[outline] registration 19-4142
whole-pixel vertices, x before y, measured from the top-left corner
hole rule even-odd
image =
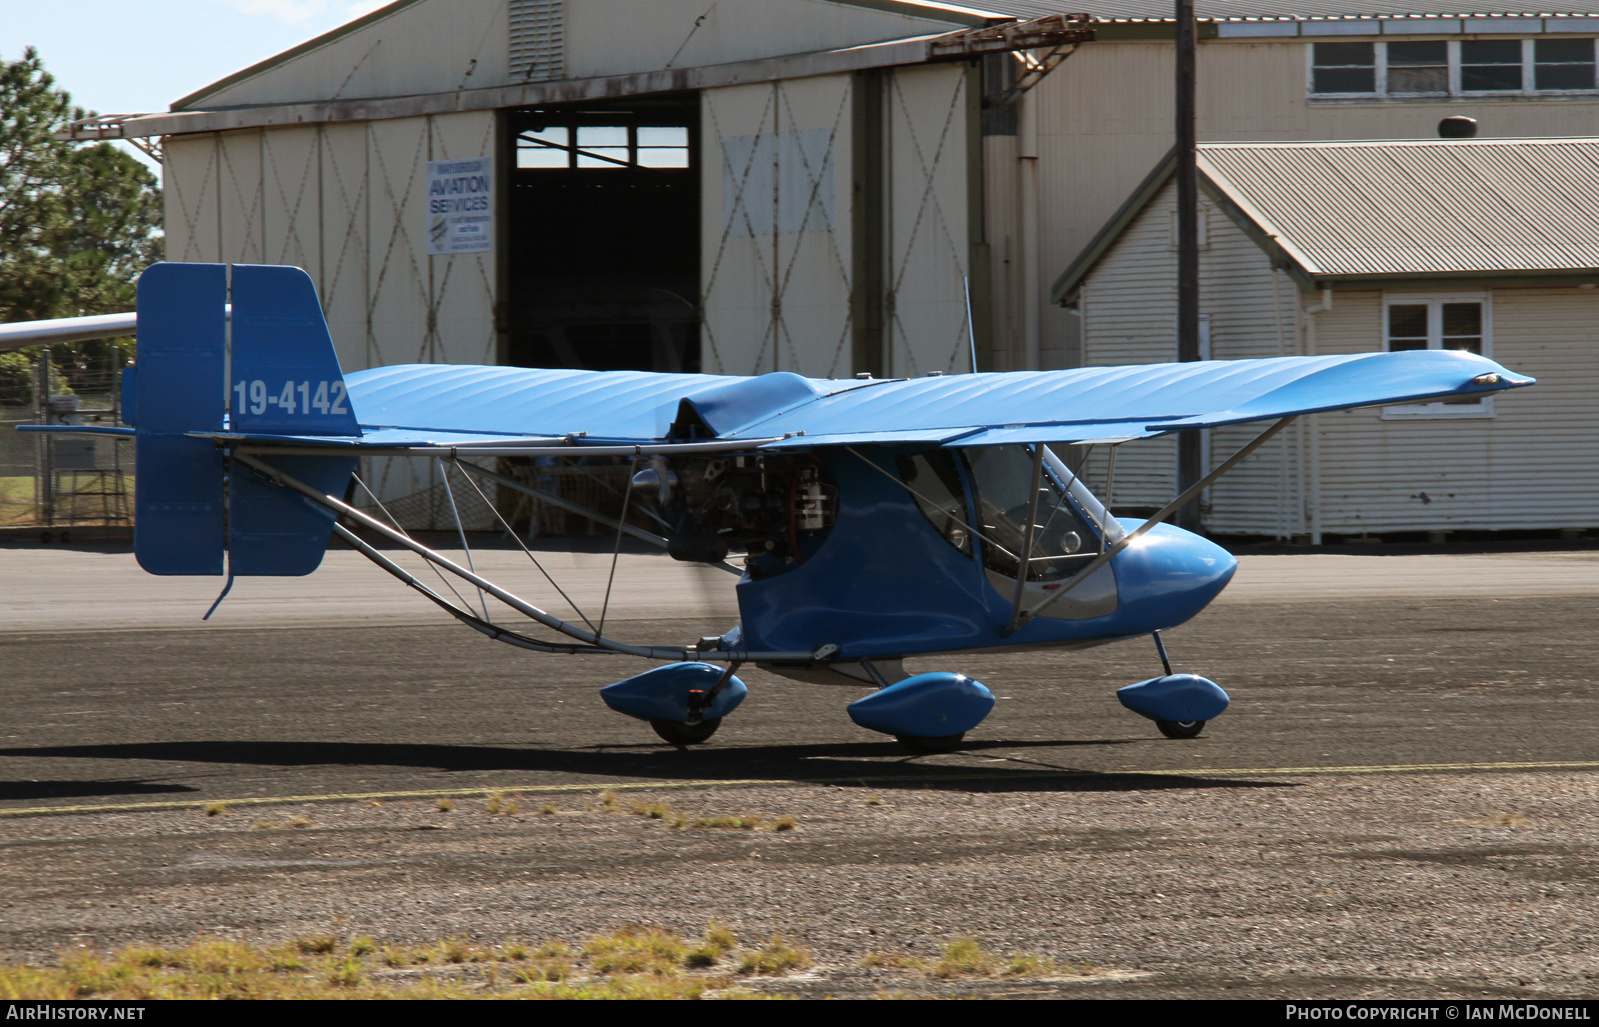
[[[241,379],[232,387],[237,399],[237,414],[264,414],[270,407],[289,415],[309,415],[314,412],[326,415],[345,415],[350,412],[346,400],[346,385],[341,381],[286,381],[280,389],[272,390],[264,380],[245,381]]]

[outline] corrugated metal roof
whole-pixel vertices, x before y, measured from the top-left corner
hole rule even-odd
[[[1256,19],[1323,19],[1425,16],[1456,18],[1593,16],[1599,12],[1599,3],[1564,5],[1552,8],[1529,8],[1512,4],[1471,6],[1458,0],[1291,0],[1195,0],[1195,15],[1201,21],[1236,21]],[[1169,0],[1096,0],[1075,5],[1088,11],[1098,20],[1173,20],[1173,8]],[[1073,4],[1058,0],[993,0],[971,6],[1024,19],[1060,12]]]
[[[1599,138],[1558,139],[1212,144],[1200,146],[1200,168],[1223,197],[1271,237],[1313,278],[1409,275],[1568,272],[1599,268]]]

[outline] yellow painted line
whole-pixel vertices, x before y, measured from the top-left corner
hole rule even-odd
[[[488,796],[496,793],[525,795],[579,792],[658,790],[728,787],[871,784],[912,784],[961,781],[1003,782],[1065,778],[1142,776],[1161,777],[1211,777],[1401,773],[1455,771],[1566,770],[1599,769],[1599,761],[1552,761],[1548,762],[1496,762],[1254,768],[1185,768],[1093,771],[1045,770],[1000,775],[973,772],[916,775],[846,776],[827,778],[737,779],[549,785],[510,785],[489,787],[318,794],[230,799],[195,799],[144,803],[0,808],[0,817],[68,813],[125,812],[191,808],[200,809],[213,805],[233,806],[392,799]]]
[[[1118,773],[1200,776],[1279,775],[1317,775],[1427,772],[1434,771],[1546,770],[1551,769],[1599,769],[1599,761],[1569,761],[1565,762],[1494,762],[1472,763],[1405,764],[1358,766],[1254,768],[1188,769],[1154,771],[1102,772],[1106,777]]]

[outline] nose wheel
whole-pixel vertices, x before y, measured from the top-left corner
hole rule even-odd
[[[1178,721],[1156,720],[1155,724],[1162,734],[1169,738],[1176,739],[1190,739],[1198,736],[1206,725],[1207,721]]]

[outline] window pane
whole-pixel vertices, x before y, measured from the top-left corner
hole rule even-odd
[[[1486,91],[1519,90],[1522,86],[1521,51],[1522,42],[1518,40],[1489,40],[1485,41],[1462,41],[1461,46],[1461,87],[1463,91]]]
[[[688,131],[686,127],[676,126],[664,127],[641,127],[637,129],[637,142],[640,147],[688,147]]]
[[[1391,42],[1387,45],[1388,64],[1387,88],[1390,93],[1445,93],[1448,89],[1447,44],[1443,41]]]
[[[640,167],[659,168],[689,168],[689,156],[687,148],[642,148],[638,149],[638,163]]]
[[[1540,90],[1592,90],[1595,86],[1595,65],[1591,63],[1562,65],[1539,64],[1536,68],[1536,88]]]
[[[1340,68],[1330,69],[1316,68],[1314,75],[1314,92],[1330,94],[1341,93],[1371,93],[1375,91],[1375,70],[1371,68]]]
[[[1522,57],[1522,44],[1520,40],[1485,40],[1483,41],[1465,41],[1461,43],[1461,59],[1463,64],[1520,64]]]
[[[1442,347],[1446,349],[1467,351],[1482,354],[1482,307],[1480,303],[1442,303]]]
[[[1594,41],[1590,39],[1546,39],[1535,41],[1535,56],[1538,63],[1587,63],[1591,65],[1594,61]]]
[[[1313,62],[1316,67],[1343,66],[1374,66],[1374,44],[1367,43],[1314,43]]]
[[[1404,305],[1395,305],[1389,306],[1389,339],[1401,339],[1418,338],[1422,340],[1424,347],[1428,332],[1428,308],[1426,304]]]
[[[1313,90],[1317,93],[1370,93],[1375,91],[1375,52],[1373,43],[1313,43]]]
[[[1447,93],[1448,85],[1447,67],[1397,68],[1390,66],[1388,73],[1388,92],[1393,93]]]
[[[1463,91],[1489,91],[1520,90],[1522,77],[1520,66],[1471,66],[1463,65],[1461,72],[1461,87]]]
[[[625,147],[613,148],[592,147],[583,149],[578,153],[576,164],[577,168],[619,168],[628,166],[628,151]]]
[[[1480,336],[1482,332],[1482,309],[1479,303],[1446,303],[1442,305],[1442,327],[1444,336]]]
[[[600,147],[626,147],[628,142],[626,126],[580,126],[577,130],[577,144],[584,149]]]
[[[1388,63],[1390,68],[1396,66],[1447,65],[1447,43],[1441,40],[1435,41],[1394,42],[1388,43]]]
[[[517,167],[524,169],[548,169],[553,168],[564,169],[569,166],[569,156],[566,150],[521,146],[517,152]]]
[[[1592,90],[1595,86],[1595,70],[1594,41],[1590,39],[1535,40],[1536,72],[1536,88],[1542,90]]]

